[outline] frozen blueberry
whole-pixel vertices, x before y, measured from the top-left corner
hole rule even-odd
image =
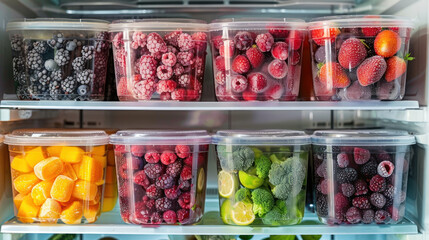
[[[45,69],[51,72],[57,70],[59,68],[57,63],[52,59],[48,59],[50,60],[46,60],[44,64]]]
[[[78,94],[81,96],[85,96],[89,93],[89,89],[88,85],[80,85],[77,90]]]

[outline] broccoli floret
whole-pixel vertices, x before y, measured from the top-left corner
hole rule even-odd
[[[246,199],[250,199],[251,197],[251,193],[249,189],[245,188],[242,188],[238,190],[235,194],[235,199],[237,202],[242,201]]]
[[[256,173],[259,178],[263,178],[264,179],[268,177],[268,174],[271,168],[271,160],[267,157],[265,155],[261,155],[260,157],[255,159]]]
[[[271,211],[268,212],[262,219],[263,223],[267,225],[278,226],[282,224],[283,216],[282,212],[280,210],[277,206],[274,206]]]
[[[263,188],[258,188],[253,191],[251,195],[252,195],[253,207],[253,212],[254,214],[258,214],[260,217],[264,215],[270,211],[274,206],[274,198],[271,192],[270,191]]]
[[[222,169],[226,171],[238,171],[240,170],[245,171],[249,169],[253,165],[255,157],[255,153],[250,147],[244,146],[221,145],[217,145],[217,152],[220,163]]]
[[[254,152],[255,154],[255,158],[256,158],[260,157],[263,153],[260,149],[255,147],[251,147],[251,148]]]
[[[292,156],[291,148],[288,146],[281,146],[283,147],[279,147],[274,154],[278,159],[284,159],[288,158]]]
[[[301,191],[304,180],[306,176],[306,170],[305,166],[301,163],[299,159],[295,158],[289,158],[282,162],[273,157],[270,158],[275,160],[273,162],[269,174],[269,181],[273,186],[272,191],[275,197],[279,199],[286,199],[289,197],[295,197]]]

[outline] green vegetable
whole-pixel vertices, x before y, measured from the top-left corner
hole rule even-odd
[[[255,158],[255,153],[250,147],[244,146],[222,145],[217,145],[217,153],[220,163],[222,169],[226,171],[246,171],[253,165]]]
[[[235,194],[235,200],[238,202],[242,201],[246,199],[250,199],[251,197],[251,193],[249,189],[245,188],[242,188],[238,190]]]
[[[301,235],[301,238],[304,240],[318,240],[323,236],[321,235]]]
[[[270,238],[268,239],[273,240],[292,240],[299,239],[294,235],[270,235]]]
[[[269,181],[273,186],[272,191],[275,197],[279,199],[286,199],[289,197],[294,197],[299,194],[306,176],[306,169],[305,167],[298,158],[289,158],[284,161],[279,160],[275,155],[271,155],[270,158],[273,162],[271,168],[269,172]]]
[[[279,147],[274,154],[275,154],[275,156],[279,159],[284,159],[288,158],[292,156],[292,152],[290,147],[288,146],[281,146],[283,147]]]
[[[72,240],[76,238],[76,234],[55,234],[51,236],[48,240]]]
[[[255,159],[256,173],[259,178],[263,178],[264,179],[268,177],[269,172],[271,168],[271,164],[272,164],[270,159],[264,155],[261,155],[261,156]]]
[[[249,240],[253,238],[253,235],[239,235],[239,238],[243,240]]]
[[[251,195],[252,195],[253,207],[253,214],[257,214],[261,217],[270,211],[274,206],[274,198],[270,191],[263,188],[258,188],[253,191]]]

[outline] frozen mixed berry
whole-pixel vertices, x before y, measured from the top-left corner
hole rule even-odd
[[[385,191],[386,187],[386,183],[385,178],[384,178],[379,175],[376,175],[372,177],[370,181],[369,189],[374,192],[381,192]]]
[[[386,199],[384,195],[376,192],[371,194],[370,199],[372,205],[377,208],[382,208],[384,207],[386,203]]]
[[[353,206],[360,209],[369,209],[371,208],[370,201],[367,196],[359,196],[361,197],[357,197],[353,198],[352,203]]]
[[[191,197],[189,192],[184,192],[186,193],[183,193],[179,196],[178,201],[180,207],[184,209],[190,209],[191,207]]]
[[[185,71],[184,67],[179,63],[176,63],[173,68],[173,74],[176,76],[181,76]]]
[[[189,66],[193,64],[195,60],[193,52],[179,52],[177,55],[177,62],[181,64],[183,66]]]
[[[249,74],[247,78],[249,87],[249,91],[250,90],[255,93],[260,93],[264,92],[267,88],[269,84],[267,78],[263,74],[258,72],[254,72],[254,73]]]
[[[239,31],[234,37],[235,47],[240,50],[246,50],[250,48],[253,44],[253,39],[251,33],[244,31]]]
[[[187,93],[186,89],[182,88],[179,88],[175,90],[171,93],[171,99],[173,100],[182,101],[186,100],[186,97]]]
[[[168,224],[175,224],[177,221],[177,217],[176,212],[172,210],[168,210],[163,213],[163,217],[164,221]]]
[[[189,191],[191,186],[191,184],[189,180],[183,180],[181,177],[179,180],[179,188],[183,191]]]
[[[354,195],[356,190],[355,189],[354,185],[350,183],[344,183],[342,184],[341,185],[341,190],[344,196],[349,197],[353,196]]]
[[[341,193],[336,193],[334,197],[335,209],[338,210],[342,210],[349,207],[349,200]]]
[[[349,183],[353,182],[357,179],[358,175],[356,170],[353,168],[345,168],[343,169],[338,169],[337,174],[337,182],[340,183]]]
[[[248,86],[248,81],[244,76],[240,75],[234,75],[231,79],[231,87],[234,92],[239,93],[240,93],[246,90]]]
[[[173,177],[167,174],[163,174],[157,178],[155,183],[158,188],[162,189],[166,189],[171,188],[174,184],[175,181]]]
[[[269,88],[264,92],[265,98],[267,100],[280,100],[283,95],[285,91],[283,85],[277,82],[273,82]]]
[[[155,202],[155,207],[158,211],[163,212],[164,212],[171,209],[173,204],[171,200],[165,197],[154,200],[156,201]]]
[[[379,175],[386,178],[392,175],[394,170],[394,164],[392,162],[388,161],[383,161],[381,162],[380,162],[377,168],[377,171]]]
[[[70,59],[70,52],[64,49],[60,49],[55,52],[55,53],[54,59],[58,66],[62,66],[67,65]]]
[[[165,165],[167,165],[171,164],[175,162],[177,158],[176,154],[172,151],[166,150],[167,151],[163,151],[161,155],[161,159],[160,157],[161,162]]]
[[[189,146],[185,145],[176,145],[175,147],[175,151],[178,157],[183,158],[187,158],[190,154],[191,152]]]
[[[392,184],[388,184],[385,191],[383,193],[386,198],[388,198],[393,199],[395,190],[394,186]]]
[[[146,175],[144,171],[145,170],[141,170],[141,171],[136,172],[133,179],[134,183],[142,186],[146,189],[147,188],[150,186],[150,181],[148,177]]]
[[[155,184],[154,184],[150,185],[150,186],[146,188],[146,196],[150,198],[151,199],[157,199],[161,197],[162,197],[162,190],[158,188],[157,188]]]
[[[135,84],[133,89],[132,91],[133,95],[136,99],[143,100],[147,100],[151,99],[152,96],[156,89],[156,85],[155,81],[151,79],[146,79],[148,80],[143,80]]]
[[[190,85],[192,76],[189,74],[185,74],[181,75],[177,80],[179,85],[180,86],[184,88],[186,88]]]
[[[355,147],[354,150],[354,160],[357,164],[361,165],[367,163],[370,158],[370,151],[366,149]]]
[[[155,163],[159,162],[160,159],[160,155],[157,151],[153,150],[149,150],[145,153],[144,158],[148,163]]]
[[[332,182],[327,179],[325,179],[321,181],[319,187],[320,185],[320,192],[326,195],[330,193],[331,192],[331,188]]]
[[[34,50],[32,50],[28,52],[26,61],[27,67],[34,70],[41,69],[43,65],[43,61],[41,56],[40,53],[39,53]]]
[[[232,62],[232,64],[231,69],[235,72],[239,74],[243,74],[248,72],[250,69],[250,63],[248,59],[243,55],[237,55]]]
[[[76,79],[78,83],[83,84],[89,84],[94,78],[94,72],[92,70],[88,69],[87,69],[83,71],[78,73],[76,76]]]
[[[352,207],[348,209],[346,213],[346,217],[347,221],[353,224],[355,224],[361,222],[362,218],[361,212],[358,208],[354,207]]]
[[[288,47],[287,43],[283,42],[276,42],[273,46],[271,50],[271,55],[276,59],[282,60],[286,60],[288,57]]]
[[[274,43],[274,39],[272,35],[269,33],[263,33],[256,36],[255,42],[259,49],[263,52],[269,52]]]
[[[316,172],[319,177],[326,178],[328,177],[327,170],[327,165],[326,161],[324,161],[317,167]]]
[[[220,56],[217,56],[215,59],[215,65],[217,69],[217,70],[221,71],[225,71],[225,61],[224,57]]]
[[[286,76],[288,72],[288,68],[286,63],[283,61],[276,59],[272,60],[268,66],[268,73],[274,78],[278,79],[282,79]]]
[[[155,179],[161,175],[164,171],[163,167],[159,164],[155,163],[149,163],[144,166],[144,171],[149,178],[151,179]]]
[[[142,157],[144,155],[145,151],[145,147],[142,145],[132,145],[130,148],[130,150],[132,154],[133,155],[138,157]]]
[[[181,192],[178,185],[176,185],[172,187],[164,190],[164,193],[167,198],[173,200],[178,198],[181,193]]]
[[[328,215],[328,209],[327,196],[322,195],[317,197],[316,205],[317,213],[321,216],[323,217]]]
[[[161,215],[157,212],[153,212],[155,213],[152,213],[150,221],[153,224],[161,224],[163,220],[162,219]]]
[[[390,221],[391,217],[389,213],[387,211],[383,210],[378,210],[375,212],[374,221],[379,224],[381,223],[385,223],[389,221]]]
[[[367,183],[363,180],[362,179],[358,179],[355,183],[355,191],[356,189],[355,195],[358,196],[364,195],[368,193],[368,187]]]
[[[177,219],[180,223],[185,224],[189,222],[189,209],[181,209],[177,211]]]
[[[135,31],[132,36],[132,40],[131,47],[134,49],[136,49],[140,47],[143,48],[146,46],[147,42],[147,35],[140,31]]]
[[[183,160],[183,162],[184,164],[192,167],[193,163],[193,158],[191,154],[190,156],[189,156]]]
[[[344,168],[348,167],[349,163],[349,158],[347,153],[343,152],[342,152],[337,155],[337,163],[340,168]]]
[[[147,42],[146,46],[150,53],[166,52],[167,50],[167,46],[163,39],[162,38],[158,33],[153,32],[149,34],[147,38]]]

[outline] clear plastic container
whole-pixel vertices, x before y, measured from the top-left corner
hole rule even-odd
[[[108,144],[107,147],[107,155],[106,153],[107,160],[106,173],[104,191],[102,210],[102,212],[108,212],[112,210],[115,206],[118,200],[118,189],[116,173],[115,155],[114,151],[114,147],[112,144]],[[116,133],[118,129],[103,129],[109,135]]]
[[[294,101],[298,98],[301,70],[302,43],[306,33],[306,25],[304,21],[299,19],[267,19],[249,18],[233,19],[214,20],[210,25],[210,31],[216,96],[218,101]]]
[[[204,76],[207,41],[207,24],[203,21],[188,19],[178,19],[172,18],[170,19],[118,20],[109,25],[113,47],[117,92],[120,101],[172,100],[177,101],[200,101]]]
[[[119,188],[119,201],[123,222],[142,225],[177,224],[193,224],[199,222],[203,216],[205,201],[207,167],[208,147],[211,140],[206,131],[127,130],[118,132],[110,137],[110,143],[114,144]]]
[[[9,152],[10,156],[13,194],[15,214],[20,222],[27,223],[39,222],[46,223],[55,223],[59,220],[63,223],[69,224],[92,223],[96,221],[101,211],[106,165],[106,148],[108,141],[108,135],[103,131],[68,130],[64,129],[27,129],[25,130],[16,130],[6,136],[5,143],[9,145]]]
[[[304,215],[308,158],[310,147],[310,137],[301,131],[274,130],[247,131],[241,130],[229,130],[225,131],[218,131],[213,138],[213,142],[216,146],[216,150],[218,162],[218,185],[220,201],[220,215],[224,223],[234,225],[266,225],[270,226],[291,225],[300,223]]]
[[[54,19],[41,19],[27,19],[8,22],[6,30],[9,34],[12,52],[13,70],[13,76],[17,97],[24,100],[104,100],[106,73],[109,51],[108,22],[99,20]]]
[[[311,48],[314,90],[317,100],[328,101],[378,100],[401,100],[405,93],[407,62],[411,59],[409,45],[413,23],[410,19],[394,16],[370,15],[344,16],[317,18],[312,20],[309,24],[310,42]]]
[[[411,156],[411,145],[415,144],[415,138],[404,131],[388,130],[331,130],[327,131],[317,131],[312,135],[313,153],[315,201],[316,211],[320,221],[327,224],[355,224],[360,223],[395,224],[400,222],[404,216],[408,173]]]

